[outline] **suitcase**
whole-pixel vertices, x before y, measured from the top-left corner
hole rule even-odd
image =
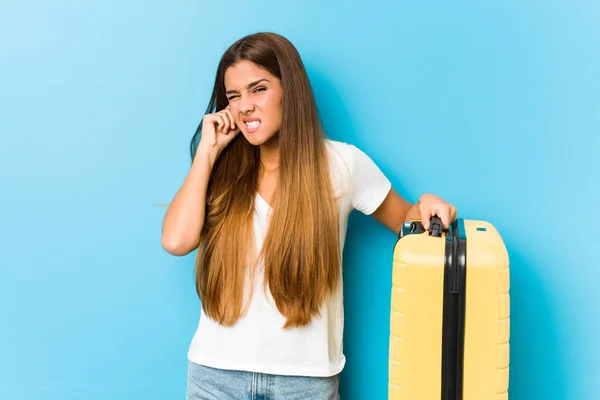
[[[508,400],[510,319],[509,280],[509,257],[501,236],[492,224],[484,221],[456,219],[446,231],[442,229],[441,219],[433,217],[429,231],[425,231],[420,221],[408,222],[404,224],[394,248],[390,323],[388,400]]]

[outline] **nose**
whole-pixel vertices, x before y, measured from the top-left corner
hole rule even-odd
[[[242,96],[240,100],[239,109],[241,113],[246,114],[251,113],[254,109],[254,105],[251,98],[246,96]]]

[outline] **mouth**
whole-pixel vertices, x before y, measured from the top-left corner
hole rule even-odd
[[[256,118],[245,118],[244,117],[243,122],[246,127],[247,132],[252,133],[257,131],[260,127],[262,122],[260,119]]]

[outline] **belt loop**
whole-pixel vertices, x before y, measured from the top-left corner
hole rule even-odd
[[[271,395],[271,388],[273,376],[271,374],[267,374],[266,377],[266,400],[271,400],[272,396]]]

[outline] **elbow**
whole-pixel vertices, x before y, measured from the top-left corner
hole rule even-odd
[[[186,245],[184,241],[177,237],[172,235],[167,235],[163,234],[161,240],[161,244],[163,249],[168,253],[175,256],[184,256],[188,254],[194,250],[195,246]]]

